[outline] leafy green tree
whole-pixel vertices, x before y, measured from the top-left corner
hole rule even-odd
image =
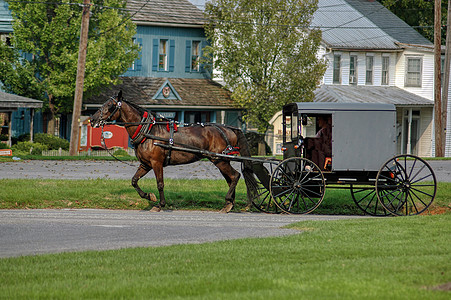
[[[434,10],[435,0],[377,0],[383,5],[409,25],[416,29],[421,34],[432,42],[434,41]],[[441,24],[445,27],[447,18],[447,11],[448,1],[442,0],[441,11]],[[445,44],[446,36],[446,30],[442,30],[442,44]]]
[[[0,44],[0,80],[5,90],[21,95],[44,100],[45,106],[50,112],[53,120],[56,114],[70,112],[73,107],[73,97],[75,88],[82,6],[74,4],[83,2],[80,0],[72,1],[66,0],[45,3],[12,1],[7,0],[13,17],[13,28],[14,32],[11,38],[12,48],[4,43]],[[136,32],[136,27],[125,10],[126,0],[98,0],[91,8],[84,88],[85,95],[92,94],[101,87],[117,83],[119,75],[125,72],[138,56],[138,45],[133,43],[132,38]],[[49,132],[53,132],[55,122],[49,122]]]
[[[326,68],[325,61],[317,56],[318,50],[321,40],[321,31],[310,27],[312,16],[317,7],[317,0],[272,0],[262,1],[240,0],[219,0],[206,4],[206,11],[211,19],[206,27],[206,32],[211,44],[204,50],[216,69],[220,71],[226,86],[232,90],[232,96],[234,100],[240,107],[245,108],[245,119],[262,132],[268,130],[270,118],[287,103],[298,101],[313,101],[313,92],[318,86]]]

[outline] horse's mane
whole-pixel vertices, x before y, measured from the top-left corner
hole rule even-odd
[[[138,112],[142,115],[146,110],[135,103],[134,103],[123,98],[120,100],[126,103],[137,110],[138,110]]]

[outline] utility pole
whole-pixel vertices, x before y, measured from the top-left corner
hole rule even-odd
[[[451,49],[451,18],[450,14],[451,6],[451,1],[448,1],[447,16],[446,44],[445,57],[445,64],[444,79],[442,91],[442,126],[444,126],[444,130],[442,132],[443,153],[445,154],[446,146],[445,148],[446,141],[447,119],[448,95],[450,76]]]
[[[444,155],[442,148],[443,141],[442,138],[442,133],[443,129],[442,124],[442,119],[441,88],[441,0],[435,0],[434,35],[434,91],[434,113],[435,153],[435,157],[443,157]]]
[[[79,134],[79,121],[81,113],[82,100],[83,96],[83,89],[85,70],[86,57],[88,38],[89,21],[90,13],[90,0],[83,0],[82,20],[81,25],[79,48],[76,82],[71,129],[71,133],[69,153],[72,156],[78,154]]]

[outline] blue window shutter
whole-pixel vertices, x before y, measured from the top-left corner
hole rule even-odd
[[[170,46],[169,51],[169,72],[173,72],[174,71],[174,67],[175,51],[175,40],[170,40],[169,42]]]
[[[140,71],[142,68],[142,38],[137,38],[136,41],[140,48],[141,48],[138,59],[135,62],[135,69],[136,71]]]
[[[159,44],[159,40],[157,39],[153,39],[152,56],[152,71],[158,71],[158,66]]]
[[[201,44],[200,47],[201,45],[200,56],[202,60],[204,52],[203,50],[208,44],[208,42],[204,40],[200,42],[202,43]],[[205,73],[206,72],[205,68],[205,64],[203,63],[201,64],[200,65],[200,71],[201,73]]]
[[[185,63],[185,72],[190,72],[191,70],[191,47],[192,42],[191,40],[187,40],[186,42],[186,46]]]

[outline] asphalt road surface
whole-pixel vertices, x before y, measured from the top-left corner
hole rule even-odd
[[[259,237],[280,236],[301,233],[297,230],[281,228],[288,224],[300,221],[313,220],[333,220],[343,218],[363,218],[356,216],[317,216],[271,215],[259,213],[236,213],[222,214],[215,212],[183,211],[167,211],[156,213],[136,211],[99,210],[87,209],[75,210],[69,209],[53,210],[0,210],[0,257],[9,257],[64,252],[94,250],[104,250],[137,247],[152,247],[179,244],[191,244],[252,237]]]
[[[0,179],[9,178],[37,178],[60,179],[94,179],[98,178],[121,179],[131,180],[139,165],[138,162],[99,161],[49,161],[24,160],[15,162],[0,163]],[[200,161],[192,164],[175,166],[169,166],[163,169],[165,178],[180,178],[219,179],[223,179],[217,168],[209,161]],[[435,161],[428,161],[434,171],[438,181],[447,182],[451,182],[451,160]],[[240,170],[240,162],[231,162],[235,169]],[[145,178],[154,178],[152,170]]]

